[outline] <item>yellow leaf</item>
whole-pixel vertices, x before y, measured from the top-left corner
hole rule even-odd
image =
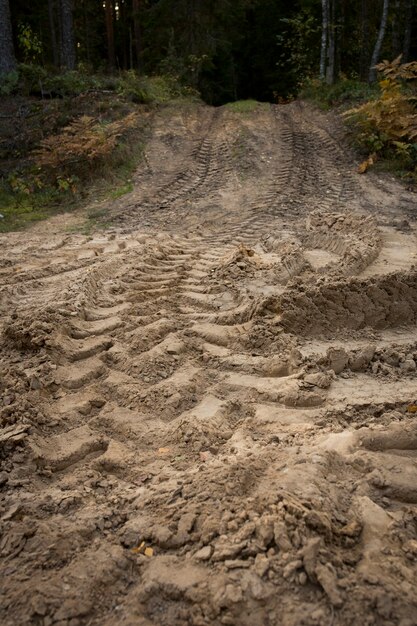
[[[410,413],[417,413],[417,405],[413,404],[407,407],[407,411]]]
[[[137,547],[132,549],[132,552],[136,554],[141,554],[145,547],[145,543],[143,540],[140,545]]]
[[[358,172],[359,174],[363,174],[375,163],[376,159],[376,154],[374,153],[368,157],[365,161],[360,164],[358,168]]]
[[[163,455],[168,454],[171,450],[170,448],[166,447],[167,448],[162,447],[158,449],[158,453],[159,455]]]
[[[154,553],[154,552],[153,548],[149,547],[147,547],[144,552],[145,556],[150,557],[152,557]]]

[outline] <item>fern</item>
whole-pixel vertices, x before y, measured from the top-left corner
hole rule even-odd
[[[102,162],[111,155],[117,146],[121,137],[136,126],[138,118],[137,113],[131,113],[123,118],[107,124],[100,123],[97,119],[87,116],[81,116],[66,127],[58,134],[48,137],[40,142],[40,146],[33,154],[36,165],[45,177],[55,176],[56,181],[62,173],[76,173],[81,177],[85,177],[98,162]]]

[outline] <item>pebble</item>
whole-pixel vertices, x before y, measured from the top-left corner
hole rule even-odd
[[[200,549],[194,554],[193,558],[198,561],[208,561],[211,557],[213,550],[212,546],[204,546],[204,547]]]

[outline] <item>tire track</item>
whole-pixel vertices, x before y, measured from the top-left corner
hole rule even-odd
[[[376,218],[353,212],[345,203],[361,201],[341,148],[328,133],[325,119],[301,105],[271,109],[268,128],[258,130],[253,159],[265,158],[258,184],[236,177],[237,157],[230,152],[232,130],[223,128],[225,113],[218,111],[201,120],[192,171],[159,188],[148,207],[153,230],[144,234],[134,203],[127,208],[126,223],[133,228],[129,234],[54,241],[35,256],[36,241],[16,255],[19,271],[7,277],[2,307],[5,342],[0,348],[4,380],[1,384],[2,456],[5,462],[1,552],[7,602],[0,610],[5,626],[16,622],[69,626],[129,624],[216,624],[272,623],[335,623],[346,626],[364,619],[401,622],[414,612],[415,506],[416,407],[415,270],[359,277],[379,259],[384,243]],[[213,208],[212,226],[204,233],[195,226],[208,220],[214,204],[225,212]],[[176,210],[168,229],[160,227]],[[245,126],[258,123],[256,114]]]

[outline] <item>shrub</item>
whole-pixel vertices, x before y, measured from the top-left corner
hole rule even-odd
[[[198,92],[192,88],[182,85],[176,77],[170,76],[138,76],[134,70],[129,70],[121,75],[117,89],[120,94],[136,103],[166,103],[174,99],[183,98],[198,98]]]
[[[118,144],[121,137],[137,125],[138,117],[136,113],[132,113],[119,120],[108,123],[102,123],[98,119],[87,116],[82,116],[63,129],[60,133],[46,138],[40,142],[40,148],[33,152],[36,165],[42,177],[54,182],[58,187],[62,187],[62,181],[68,181],[71,187],[73,177],[77,176],[81,179],[89,176],[93,167],[109,158]]]
[[[417,165],[417,115],[416,100],[417,62],[401,64],[401,56],[391,62],[385,61],[377,66],[383,77],[379,84],[380,92],[379,97],[345,113],[347,117],[354,121],[359,130],[358,139],[359,144],[367,150],[378,155],[390,158],[394,156],[415,169]]]
[[[45,82],[48,76],[46,69],[39,65],[22,63],[18,66],[19,78],[19,91],[25,95],[29,95],[35,93],[42,93],[45,88]]]
[[[17,90],[19,79],[19,73],[15,70],[13,71],[1,76],[0,91],[0,96],[8,96]]]

